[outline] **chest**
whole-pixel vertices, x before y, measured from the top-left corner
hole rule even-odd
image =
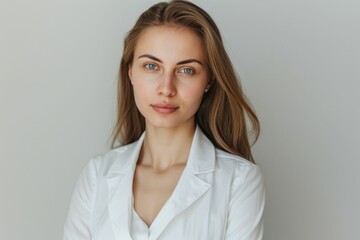
[[[197,174],[182,168],[162,174],[170,174],[172,178],[141,170],[135,168],[109,178],[99,178],[94,205],[92,212],[91,228],[93,239],[98,240],[106,239],[117,240],[145,239],[150,240],[182,239],[215,240],[224,239],[224,232],[226,228],[227,211],[230,189],[230,174],[222,174],[218,175],[216,171]],[[134,218],[133,213],[134,208],[142,214],[142,218],[150,216],[148,224],[140,234],[146,238],[134,238],[139,229],[131,222]],[[161,191],[163,197],[157,197]]]
[[[135,210],[141,219],[149,226],[150,226],[162,208],[168,200],[174,191],[179,180],[183,172],[185,165],[179,165],[175,166],[170,169],[161,172],[155,171],[151,168],[138,165],[135,170],[133,184],[134,206]]]

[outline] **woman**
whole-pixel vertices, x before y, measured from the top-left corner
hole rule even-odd
[[[257,118],[243,94],[230,61],[224,49],[219,31],[210,16],[196,5],[186,1],[172,1],[168,3],[156,4],[142,14],[125,39],[124,50],[120,67],[118,93],[119,114],[114,133],[113,146],[117,140],[121,146],[91,160],[81,175],[75,188],[64,230],[64,239],[179,239],[184,240],[215,239],[262,239],[262,217],[264,206],[264,189],[262,177],[258,167],[253,162],[246,124],[246,117],[252,125],[256,140],[259,132],[259,124]]]

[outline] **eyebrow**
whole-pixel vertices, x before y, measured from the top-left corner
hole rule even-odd
[[[200,60],[194,59],[186,59],[188,60],[184,60],[177,63],[176,65],[180,65],[190,63],[195,62],[201,65],[203,65]],[[137,58],[139,59],[140,58],[148,58],[158,62],[163,63],[160,59],[156,57],[149,54],[143,54],[145,55],[141,55]]]

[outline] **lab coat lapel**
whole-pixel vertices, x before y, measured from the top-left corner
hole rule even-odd
[[[114,164],[109,171],[109,174],[107,178],[108,192],[108,209],[114,235],[116,240],[131,240],[130,230],[131,226],[131,217],[133,205],[132,193],[133,177],[136,164],[143,141],[144,133],[138,141],[128,146],[126,146],[124,150],[120,152],[116,162]]]
[[[207,192],[212,187],[212,176],[215,164],[215,149],[213,145],[202,132],[199,127],[197,127],[193,140],[187,164],[181,177],[173,193],[161,210],[150,227],[150,233],[149,240],[153,240],[158,238],[172,219],[185,210]]]

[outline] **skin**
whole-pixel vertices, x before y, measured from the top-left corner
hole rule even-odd
[[[195,130],[194,116],[199,107],[202,98],[205,93],[205,89],[209,88],[209,77],[206,59],[206,53],[201,40],[194,32],[186,28],[166,25],[146,28],[137,43],[134,54],[134,60],[129,68],[129,77],[132,81],[136,105],[145,118],[146,126],[146,132],[144,141],[135,171],[133,183],[134,205],[135,211],[149,227],[174,190],[186,164]]]

